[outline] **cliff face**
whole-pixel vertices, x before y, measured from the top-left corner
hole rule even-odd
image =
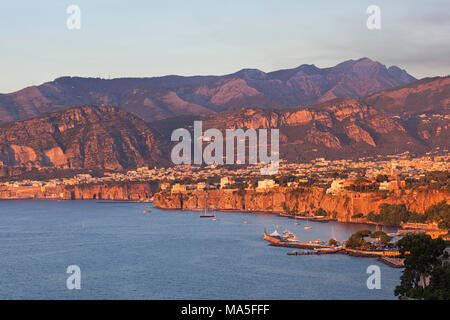
[[[370,106],[353,99],[338,99],[308,107],[297,107],[286,109],[260,109],[252,108],[222,112],[218,114],[199,117],[203,122],[203,131],[213,127],[221,130],[226,143],[225,129],[259,129],[278,128],[280,132],[280,159],[297,162],[323,157],[330,159],[343,159],[401,153],[407,151],[414,153],[422,154],[438,146],[442,149],[449,149],[450,134],[449,115],[444,113],[431,116],[410,116],[406,119],[392,117]],[[191,130],[194,119],[188,119],[175,118],[152,123],[168,136],[176,128],[183,127]]]
[[[106,106],[82,106],[48,114],[28,120],[7,123],[0,126],[0,165],[12,167],[22,167],[31,168],[54,167],[64,169],[93,169],[120,170],[159,163],[164,163],[165,158],[161,156],[161,151],[158,144],[158,134],[149,127],[145,122],[122,110]]]
[[[90,184],[70,186],[66,187],[64,191],[64,198],[70,200],[86,200],[90,199],[95,200],[131,200],[140,201],[149,200],[152,196],[158,184],[153,183],[116,183],[111,184]]]
[[[157,188],[157,183],[134,182],[130,183],[109,183],[70,185],[67,186],[61,185],[43,188],[39,186],[6,187],[4,186],[0,187],[0,199],[22,199],[26,198],[47,199],[76,200],[124,200],[145,201],[151,198]]]
[[[394,115],[411,115],[421,113],[449,113],[450,109],[450,76],[445,77],[425,78],[407,85],[375,93],[362,99],[366,103],[379,110],[382,110],[388,114]]]
[[[321,208],[332,214],[340,221],[361,221],[350,217],[361,212],[365,215],[372,211],[378,213],[380,204],[384,203],[395,204],[405,204],[409,211],[423,213],[429,206],[449,199],[450,194],[436,190],[407,190],[390,195],[384,200],[381,194],[373,193],[358,193],[347,191],[337,196],[326,194],[323,189],[315,188],[300,190],[289,188],[278,188],[268,192],[257,192],[253,190],[248,190],[244,193],[228,190],[193,191],[181,194],[161,193],[156,193],[154,197],[154,205],[159,208],[174,209],[203,209],[206,195],[208,209],[226,210],[274,212],[283,212],[287,210],[298,213],[305,212]]]

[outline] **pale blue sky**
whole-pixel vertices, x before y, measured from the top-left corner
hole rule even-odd
[[[367,57],[388,65],[397,65],[417,77],[450,74],[450,0],[420,1],[377,1],[353,0],[331,1],[281,0],[168,0],[162,1],[66,0],[14,1],[2,0],[0,6],[0,92],[5,93],[48,81],[60,76],[121,77],[147,77],[171,74],[188,75],[227,74],[243,68],[257,68],[267,72],[282,68],[291,68],[306,63],[325,68],[346,60]],[[366,9],[371,3],[381,7],[381,30],[367,30],[366,25]],[[66,9],[71,3],[81,7],[81,30],[68,30]]]

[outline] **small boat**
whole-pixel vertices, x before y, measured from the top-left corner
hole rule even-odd
[[[281,239],[281,233],[280,235],[276,229],[275,231],[270,234],[269,236],[276,238]]]
[[[300,240],[291,232],[286,230],[281,236],[281,237],[283,241],[293,242],[297,242]]]
[[[244,224],[249,224],[249,222],[248,221],[244,221]]]
[[[207,211],[207,197],[205,197],[205,204],[203,214],[200,215],[200,218],[215,218],[215,214],[208,214]]]
[[[150,206],[147,205],[146,204],[142,213],[146,214],[144,213],[150,213],[151,211]]]
[[[304,228],[305,230],[309,230],[313,228],[309,226],[305,226]]]
[[[282,225],[277,225],[276,227],[277,229],[282,227],[280,226]]]
[[[204,214],[199,216],[201,217],[199,218],[211,218],[216,217],[212,214]]]
[[[220,219],[217,217],[215,217],[211,220],[214,221],[218,221]]]

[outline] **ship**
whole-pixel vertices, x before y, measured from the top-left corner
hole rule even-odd
[[[208,214],[207,211],[207,196],[205,196],[205,202],[203,214],[200,215],[200,218],[215,218],[215,214]]]

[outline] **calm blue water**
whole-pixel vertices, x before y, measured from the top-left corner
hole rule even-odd
[[[271,215],[257,215],[238,213],[216,213],[221,220],[199,219],[199,212],[182,212],[153,209],[150,214],[142,214],[144,204],[98,204],[94,201],[0,201],[0,299],[394,299],[393,290],[399,282],[401,270],[391,268],[372,258],[357,258],[344,255],[304,256],[286,256],[291,249],[272,247],[262,240],[262,234],[265,227],[272,227],[279,224],[293,232],[302,240],[330,239],[333,231],[338,240],[345,239],[362,226],[337,223],[309,223],[311,230],[304,230],[305,222],[301,222],[299,226],[293,226],[293,220]],[[66,289],[67,266],[75,264],[81,267],[81,290],[70,290]],[[381,290],[368,290],[366,268],[373,263],[381,268]],[[243,224],[246,219],[251,224]]]

